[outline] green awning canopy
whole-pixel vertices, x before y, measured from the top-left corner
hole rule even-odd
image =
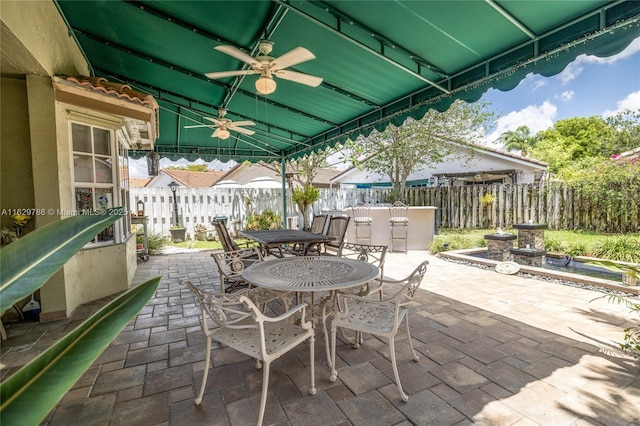
[[[487,89],[512,90],[529,72],[551,77],[582,53],[605,57],[618,53],[640,34],[640,2],[583,0],[543,1],[490,0],[450,1],[132,1],[55,1],[86,56],[95,75],[129,84],[135,89],[153,94],[160,106],[160,132],[155,151],[167,158],[274,161],[300,156],[389,125],[402,123],[407,117],[421,118],[430,107],[443,111],[456,99],[475,102]],[[268,96],[257,95],[254,85],[258,75],[209,80],[204,73],[244,69],[245,63],[213,48],[220,45],[232,45],[255,57],[261,39],[273,41],[272,56],[277,57],[300,45],[311,51],[317,58],[294,66],[290,70],[322,77],[324,81],[316,88],[277,78],[277,90]],[[202,117],[217,117],[219,108],[228,109],[226,117],[234,121],[250,120],[256,123],[253,136],[234,132],[225,140],[212,136],[213,128],[184,128],[188,126],[211,123]]]

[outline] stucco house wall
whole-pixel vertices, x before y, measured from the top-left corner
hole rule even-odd
[[[2,1],[1,11],[2,66],[0,107],[2,123],[0,137],[1,209],[35,208],[48,213],[33,216],[26,231],[66,218],[59,213],[76,209],[72,177],[73,158],[70,144],[69,125],[70,113],[81,114],[111,124],[113,129],[123,126],[118,116],[80,107],[56,100],[52,77],[56,75],[89,75],[89,69],[80,51],[71,37],[53,2]],[[132,234],[119,243],[84,249],[75,256],[40,289],[41,321],[67,317],[78,305],[126,290],[129,285],[137,267],[135,236]],[[11,215],[1,215],[1,226],[11,227]]]

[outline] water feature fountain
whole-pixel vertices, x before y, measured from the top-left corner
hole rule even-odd
[[[512,226],[518,230],[518,247],[510,250],[513,260],[518,264],[537,267],[541,267],[544,265],[546,253],[544,242],[544,230],[547,229],[547,225],[541,224],[535,224],[531,222],[524,224],[516,224]]]

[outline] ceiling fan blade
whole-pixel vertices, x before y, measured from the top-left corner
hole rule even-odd
[[[204,116],[203,118],[214,123],[219,126],[220,125],[223,123],[224,123],[224,121],[216,118],[210,117],[208,117]]]
[[[212,137],[217,137],[220,130],[221,129],[217,128],[216,129],[211,136]]]
[[[220,45],[215,47],[215,49],[226,54],[231,56],[250,65],[257,62],[255,59],[246,53],[235,47],[230,45]]]
[[[301,47],[297,47],[282,55],[272,61],[272,70],[281,70],[298,64],[304,62],[315,59],[315,55],[311,52],[305,48]]]
[[[236,131],[243,134],[248,135],[253,135],[255,132],[253,130],[242,128],[244,127],[230,127],[229,129],[233,131]]]
[[[210,79],[218,79],[223,78],[244,75],[255,74],[258,72],[250,68],[250,70],[243,70],[227,71],[217,72],[205,73],[205,76]]]
[[[245,121],[241,121],[233,122],[229,123],[227,127],[230,128],[236,127],[239,126],[252,126],[256,124],[252,121],[247,120]]]
[[[274,74],[282,79],[291,81],[313,87],[319,86],[322,82],[323,78],[318,77],[293,71],[287,70],[281,70]]]
[[[196,128],[207,127],[211,128],[215,127],[212,125],[203,124],[199,125],[194,125],[184,126],[185,129],[190,128]]]

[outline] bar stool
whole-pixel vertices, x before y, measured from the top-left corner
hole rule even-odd
[[[353,207],[353,211],[355,228],[355,235],[356,243],[360,243],[371,244],[371,227],[372,219],[370,216],[370,205],[360,202]]]
[[[394,242],[399,241],[404,241],[404,252],[407,253],[408,223],[409,222],[408,215],[408,211],[409,207],[400,201],[397,201],[389,207],[389,217],[391,236],[390,252],[394,252]]]

